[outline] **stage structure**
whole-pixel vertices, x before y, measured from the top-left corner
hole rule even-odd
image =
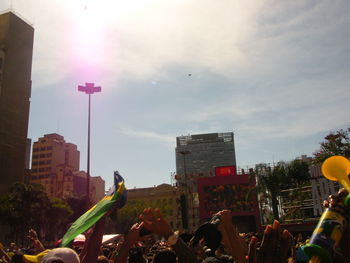
[[[218,167],[215,169],[217,173],[215,177],[206,177],[198,178],[199,209],[200,221],[204,222],[212,217],[212,215],[222,210],[227,209],[232,212],[233,222],[241,232],[254,232],[260,230],[260,219],[256,191],[250,191],[256,186],[255,178],[245,173],[237,174],[236,171],[235,166],[231,166],[227,167]]]

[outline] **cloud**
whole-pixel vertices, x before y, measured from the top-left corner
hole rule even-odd
[[[134,137],[138,137],[142,139],[149,139],[164,143],[168,144],[166,145],[172,144],[172,146],[175,142],[175,136],[167,135],[162,134],[150,131],[132,130],[133,129],[123,128],[120,131],[120,133],[125,134],[123,135]]]

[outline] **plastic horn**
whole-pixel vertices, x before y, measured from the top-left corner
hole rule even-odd
[[[322,174],[328,179],[333,181],[337,181],[342,184],[342,185],[350,194],[350,181],[349,177],[350,171],[350,161],[346,158],[342,156],[332,156],[325,160],[322,166]]]
[[[318,257],[314,256],[310,259],[309,263],[320,263],[320,259]]]

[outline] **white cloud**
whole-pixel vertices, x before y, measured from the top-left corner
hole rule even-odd
[[[119,130],[121,131],[119,132],[127,136],[143,138],[144,139],[149,139],[157,141],[168,144],[174,144],[175,142],[175,136],[167,135],[162,134],[150,131],[132,130],[133,129],[123,128]]]

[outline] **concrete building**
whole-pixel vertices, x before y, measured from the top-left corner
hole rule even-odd
[[[236,163],[234,141],[234,137],[233,132],[229,132],[225,133],[216,133],[181,136],[176,138],[177,144],[175,151],[176,155],[176,169],[175,180],[176,184],[182,192],[180,200],[182,215],[182,224],[190,231],[195,229],[200,225],[198,188],[198,179],[202,177],[210,177],[215,176],[216,168],[221,167],[230,167],[234,170],[233,173],[236,174]]]
[[[27,136],[29,113],[31,90],[31,73],[33,46],[34,28],[29,24],[11,12],[8,12],[0,15],[0,190],[2,193],[8,191],[10,186],[15,182],[24,180]]]
[[[235,166],[236,164],[234,141],[234,136],[233,132],[228,132],[226,133],[216,133],[181,136],[176,138],[177,142],[175,151],[176,153],[176,174],[180,175],[184,173],[186,167],[186,174],[196,174],[204,176],[215,176],[215,167],[226,166]]]
[[[90,177],[89,198],[89,199],[93,205],[94,204],[101,200],[105,195],[105,181],[99,176],[95,176],[97,177]],[[86,192],[87,174],[85,171],[81,171],[77,172],[73,172],[73,183],[68,186],[69,187],[71,192],[67,192],[66,196],[67,195],[72,194],[76,196],[85,196]]]
[[[140,188],[128,189],[128,201],[134,200],[138,200],[144,202],[145,202],[145,207],[165,207],[167,214],[164,216],[169,223],[174,229],[182,229],[181,218],[181,213],[179,204],[180,200],[180,193],[178,189],[168,184],[163,184],[154,187],[144,188]]]
[[[40,138],[33,144],[32,165],[30,181],[32,183],[38,183],[43,185],[48,195],[54,197],[64,198],[70,196],[85,196],[86,194],[87,173],[84,171],[79,171],[80,155],[76,145],[65,141],[63,136],[55,133],[51,134],[47,134]],[[99,202],[105,194],[105,182],[101,177],[97,176],[98,177],[90,177],[90,200],[94,203]]]
[[[68,175],[80,170],[79,169],[80,154],[77,148],[77,146],[71,143],[67,143],[61,135],[55,133],[51,134],[47,134],[37,140],[33,145],[32,163],[31,170],[31,176],[30,183],[38,183],[43,185],[46,191],[49,196],[61,197],[64,196],[66,180],[70,180]]]

